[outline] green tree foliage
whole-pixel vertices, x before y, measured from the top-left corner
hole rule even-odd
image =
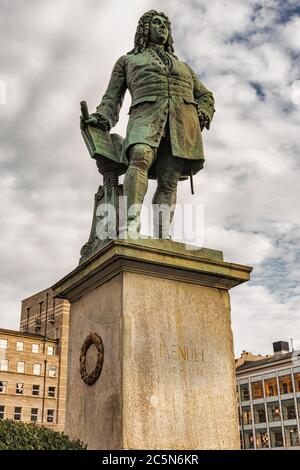
[[[0,420],[0,450],[85,450],[87,446],[78,440],[71,440],[68,436],[61,432],[57,432],[35,424],[29,424],[20,422],[16,422],[12,420]]]

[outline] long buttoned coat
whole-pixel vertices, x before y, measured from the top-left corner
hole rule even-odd
[[[100,104],[97,108],[97,113],[107,120],[112,128],[116,125],[126,90],[128,89],[132,98],[125,141],[123,147],[123,161],[126,160],[127,151],[130,146],[137,143],[145,143],[155,148],[159,146],[168,119],[172,156],[192,160],[204,160],[203,146],[198,113],[203,112],[208,119],[208,128],[214,112],[214,101],[212,93],[204,86],[190,67],[173,56],[169,56],[173,62],[171,71],[163,63],[154,49],[150,47],[142,53],[125,55],[119,58],[115,65],[106,91]]]

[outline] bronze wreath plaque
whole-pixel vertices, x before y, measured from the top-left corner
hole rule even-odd
[[[100,336],[96,333],[90,333],[86,338],[81,348],[80,357],[80,374],[83,381],[88,385],[93,385],[99,377],[101,373],[103,365],[104,355],[104,349],[102,340]],[[86,355],[89,348],[93,343],[97,349],[97,360],[96,365],[94,369],[91,373],[88,373],[86,367]]]

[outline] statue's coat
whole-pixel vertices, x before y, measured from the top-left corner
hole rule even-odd
[[[204,113],[210,123],[214,113],[214,101],[212,93],[204,86],[190,67],[173,56],[171,56],[173,66],[170,71],[162,62],[154,49],[148,48],[142,53],[125,55],[119,58],[114,67],[108,87],[96,112],[107,120],[112,128],[118,121],[120,109],[127,89],[129,90],[132,100],[128,125],[123,150],[123,157],[126,158],[126,152],[131,145],[138,143],[144,143],[157,148],[163,135],[167,120],[169,120],[171,147],[173,156],[191,160],[204,160],[203,144],[198,114],[200,112]]]

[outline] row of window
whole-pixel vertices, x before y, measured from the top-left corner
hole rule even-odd
[[[269,422],[281,421],[283,419],[284,421],[297,419],[297,413],[296,404],[293,398],[292,399],[282,400],[281,402],[277,401],[267,402],[266,407],[264,403],[258,404],[253,404],[253,417],[252,414],[251,405],[243,405],[241,408],[241,414],[240,418],[243,425],[250,425],[254,422],[255,424],[259,424]],[[297,399],[298,405],[298,412],[300,416],[300,398]]]
[[[22,419],[22,407],[15,407],[14,409],[14,413],[13,418],[15,421],[21,421]],[[37,408],[31,408],[31,417],[30,421],[33,422],[37,422],[39,417],[39,411],[42,411]],[[47,409],[47,414],[46,421],[49,423],[53,423],[54,421],[55,410],[53,409]],[[5,407],[4,405],[0,405],[0,419],[5,419]]]
[[[36,305],[36,309],[35,315],[37,315],[36,318],[41,318],[43,310],[44,311],[46,311],[47,313],[48,307],[46,307],[46,310],[43,309],[43,304],[46,302],[46,305],[48,305],[48,299],[45,300],[38,303],[38,305]],[[48,317],[48,321],[53,322],[55,319],[55,307],[56,301],[55,303],[55,298],[52,298],[52,308],[50,308],[49,316]],[[26,315],[27,321],[29,320],[30,316],[32,316],[31,312],[32,306],[30,306],[26,308]],[[48,293],[47,296],[48,298]]]
[[[297,426],[284,426],[284,435],[281,427],[275,427],[268,430],[266,428],[257,430],[255,432],[255,438],[252,430],[243,431],[241,434],[242,448],[247,449],[254,449],[269,448],[292,447],[299,446],[299,436]]]
[[[283,371],[283,375],[279,375],[277,383],[277,378],[275,374],[265,374],[263,382],[261,377],[257,378],[255,377],[251,378],[251,389],[248,382],[240,385],[240,393],[241,401],[250,401],[250,390],[251,392],[252,400],[264,398],[264,391],[266,397],[271,397],[278,396],[278,394],[282,395],[289,394],[294,392],[293,380],[294,377],[295,392],[300,392],[300,372],[297,367],[297,371],[293,375],[293,379],[291,374],[292,373],[286,373],[290,371]]]
[[[31,394],[34,396],[39,396],[40,394],[41,388],[40,390],[40,385],[33,384],[32,386],[31,384]],[[17,383],[16,386],[16,391],[15,393],[19,395],[23,395],[24,391],[24,383]],[[56,391],[56,387],[52,386],[48,386],[48,397],[53,398],[55,398]],[[0,393],[4,394],[5,393],[7,392],[7,382],[3,381],[0,381]],[[27,387],[30,387],[29,383]]]
[[[0,362],[0,371],[9,372],[9,361],[5,359],[1,359]],[[42,368],[42,364],[36,363],[34,363],[32,369],[32,374],[35,375],[41,375]],[[50,365],[49,363],[48,368],[48,376],[51,377],[56,377],[57,375],[57,366],[55,365]],[[16,372],[18,373],[25,374],[25,369],[26,365],[24,361],[18,361],[17,364]],[[10,372],[12,372],[11,369]]]
[[[40,346],[42,346],[42,345],[34,343],[32,343],[31,346],[31,352],[34,353],[40,353]],[[8,340],[6,339],[0,339],[0,349],[7,349],[8,347]],[[16,350],[19,351],[24,351],[24,342],[20,341],[17,341],[16,344]],[[51,356],[54,355],[55,350],[54,346],[48,346],[47,349],[47,355]]]

